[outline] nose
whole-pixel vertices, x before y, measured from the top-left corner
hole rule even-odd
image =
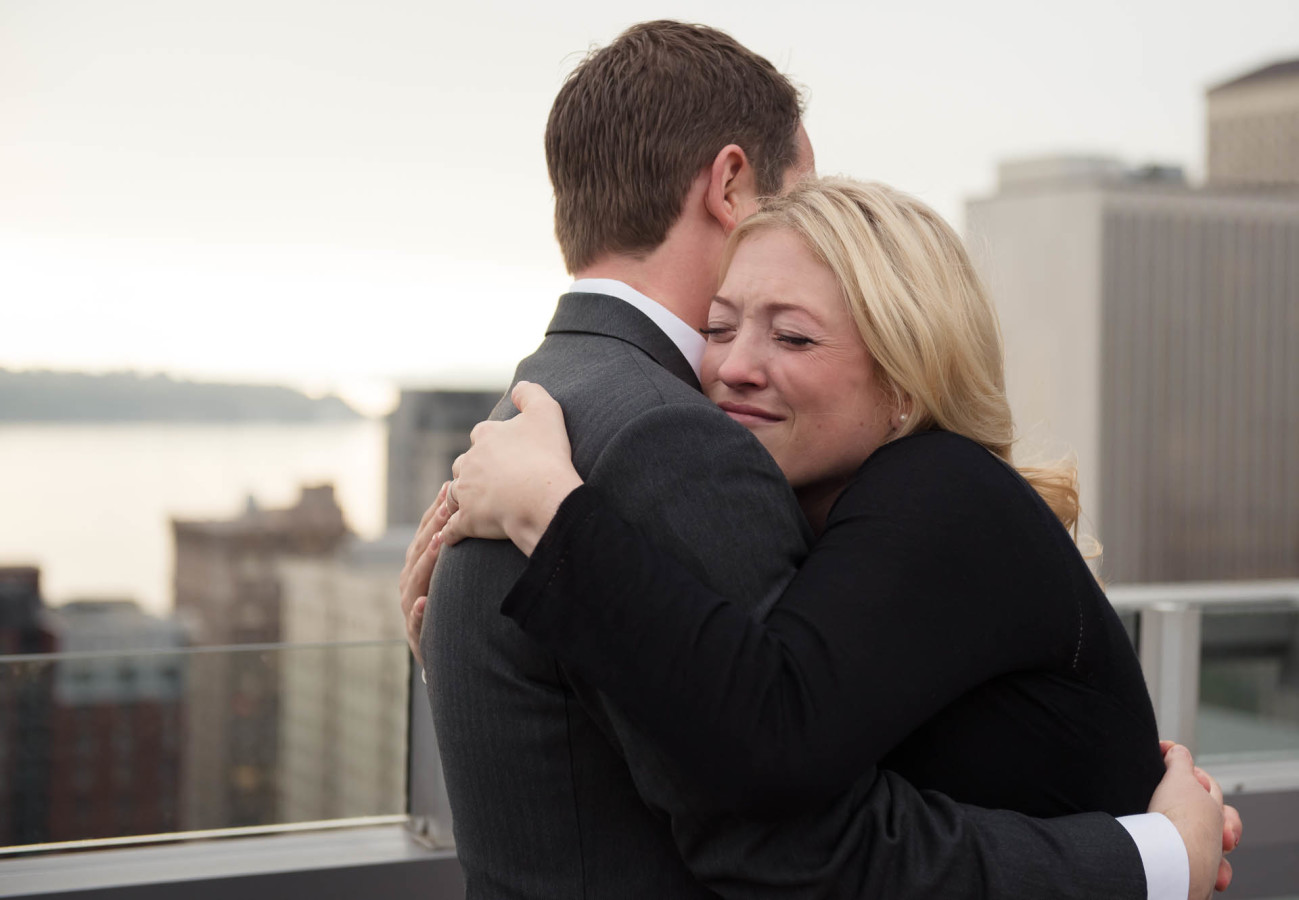
[[[765,360],[760,340],[756,336],[754,329],[741,328],[732,340],[717,346],[721,357],[717,371],[717,378],[732,389],[749,389],[765,387],[767,382],[765,367]]]

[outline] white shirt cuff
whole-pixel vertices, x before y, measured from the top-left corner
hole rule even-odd
[[[1148,900],[1185,900],[1189,894],[1189,861],[1187,849],[1177,829],[1166,816],[1159,812],[1120,817],[1116,820],[1131,834],[1141,856],[1146,878]]]

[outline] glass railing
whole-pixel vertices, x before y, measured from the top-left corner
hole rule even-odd
[[[395,826],[425,847],[450,847],[450,823],[428,711],[403,641],[256,645],[0,656],[0,866],[13,857],[73,859],[40,851],[182,841],[187,861],[214,843],[187,840],[217,836],[318,833],[323,847],[337,847],[327,836],[358,825]],[[1239,802],[1261,798],[1250,811],[1251,845],[1284,855],[1297,846],[1283,806],[1299,791],[1299,581],[1110,587],[1110,596],[1138,646],[1162,733],[1189,744]],[[397,868],[411,863],[410,851],[373,828],[341,833],[390,841],[383,852]],[[84,862],[91,870],[114,855],[97,852]],[[1273,882],[1290,885],[1290,869],[1281,868]]]
[[[120,652],[92,652],[0,656],[0,845],[9,853],[92,842],[117,843],[192,835],[243,834],[343,824],[405,822],[408,807],[409,663],[404,641],[235,646]]]
[[[1299,758],[1299,601],[1233,608],[1209,606],[1202,611],[1197,746],[1201,755],[1257,758]]]
[[[1127,586],[1110,587],[1109,597],[1135,637],[1163,736],[1189,744],[1205,766],[1267,764],[1268,784],[1276,787],[1278,776],[1299,788],[1299,581],[1268,581]]]
[[[378,849],[365,858],[363,882],[385,867],[398,882],[406,865],[422,865],[419,891],[393,889],[389,896],[424,895],[445,864],[447,885],[432,896],[461,897],[450,847],[450,822],[427,707],[402,640],[343,643],[289,644],[0,656],[0,865],[39,880],[79,859],[81,878],[108,877],[112,860],[133,853],[172,853],[155,859],[160,872],[207,864],[223,878],[245,872],[233,859],[209,860],[205,848],[242,847],[242,842],[193,841],[189,838],[273,835],[255,851],[286,871],[325,864],[300,860],[299,849],[312,861],[372,841]],[[1294,883],[1292,864],[1277,862],[1299,846],[1288,804],[1299,788],[1299,581],[1110,587],[1110,596],[1137,644],[1163,734],[1190,744],[1243,808],[1249,799],[1250,845],[1269,858],[1242,865],[1242,880],[1256,870],[1273,873],[1239,896],[1274,897]],[[161,843],[173,846],[102,852],[105,846]],[[439,854],[412,856],[413,835],[421,846],[445,848]],[[40,852],[94,847],[94,854]]]

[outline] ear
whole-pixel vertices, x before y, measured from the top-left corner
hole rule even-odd
[[[709,180],[705,194],[705,204],[709,214],[722,226],[724,234],[729,234],[743,219],[756,210],[757,206],[756,176],[744,150],[736,144],[729,144],[716,154],[709,170]]]
[[[902,393],[897,387],[890,387],[891,398],[889,420],[891,432],[895,432],[903,428],[912,418],[914,404],[911,397]]]

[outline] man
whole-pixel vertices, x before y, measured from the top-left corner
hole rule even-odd
[[[831,805],[776,821],[742,821],[679,785],[670,769],[614,708],[531,642],[497,610],[526,560],[507,542],[470,541],[446,551],[433,581],[421,643],[461,860],[470,898],[909,897],[1147,897],[1147,882],[1169,900],[1188,896],[1183,836],[1192,844],[1192,897],[1207,893],[1217,867],[1222,814],[1190,775],[1189,757],[1174,755],[1180,778],[1165,779],[1163,805],[1184,833],[1159,814],[1122,824],[1100,813],[1045,822],[958,805],[936,794],[922,795],[890,772],[871,772]],[[698,393],[700,336],[727,235],[766,195],[782,191],[814,166],[796,91],[769,63],[717,31],[666,21],[635,26],[579,66],[555,100],[546,132],[547,159],[556,197],[556,234],[576,284],[561,300],[544,342],[514,376],[542,384],[564,405],[577,470],[706,582],[737,599],[777,595],[806,551],[808,532],[783,476],[757,442]],[[410,603],[421,590],[422,530],[403,574],[403,604],[413,625],[423,611]],[[506,398],[494,416],[514,412]]]

